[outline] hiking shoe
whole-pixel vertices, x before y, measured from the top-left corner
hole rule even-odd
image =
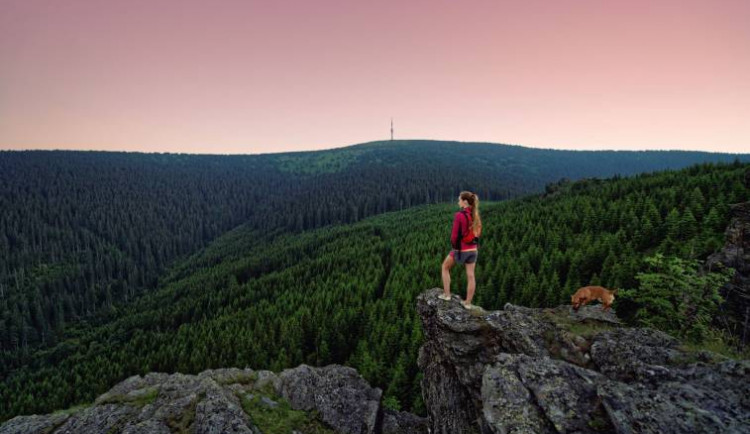
[[[472,304],[468,304],[463,301],[462,300],[461,305],[468,310],[474,310],[481,309],[480,307]]]
[[[449,301],[451,300],[451,296],[450,295],[446,296],[443,294],[442,294],[437,297],[443,300]]]

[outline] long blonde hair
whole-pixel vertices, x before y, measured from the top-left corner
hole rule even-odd
[[[480,216],[479,207],[479,199],[477,195],[469,191],[462,191],[459,197],[464,200],[468,202],[472,209],[472,231],[477,237],[480,236],[482,229],[482,224]]]

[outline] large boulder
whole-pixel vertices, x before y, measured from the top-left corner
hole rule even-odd
[[[432,432],[439,433],[602,433],[733,433],[750,432],[750,362],[730,360],[712,353],[685,351],[673,337],[654,330],[622,327],[613,311],[604,311],[600,305],[588,305],[575,312],[570,305],[551,309],[533,309],[510,305],[499,311],[467,311],[456,300],[446,301],[437,298],[443,291],[436,287],[418,296],[417,306],[426,336],[417,361],[424,374],[422,389]]]
[[[43,433],[97,433],[113,432],[133,434],[189,432],[199,434],[243,433],[258,434],[263,432],[263,423],[253,420],[253,411],[283,419],[287,412],[304,411],[308,414],[300,429],[317,432],[394,434],[409,433],[427,433],[427,419],[404,412],[384,411],[381,404],[382,390],[372,387],[352,368],[336,365],[317,367],[301,366],[278,373],[235,368],[208,370],[196,375],[153,373],[128,378],[97,398],[92,405],[79,407],[49,415],[18,416],[0,425],[0,434]],[[297,413],[293,420],[300,419]]]
[[[730,205],[730,222],[725,232],[725,245],[717,252],[708,257],[703,267],[707,270],[713,271],[725,267],[729,267],[735,270],[731,280],[719,291],[725,300],[724,311],[728,312],[725,318],[729,330],[738,337],[743,345],[750,345],[750,206],[750,202],[745,202]],[[746,175],[746,183],[750,176],[750,169]]]
[[[373,388],[352,368],[336,365],[319,368],[314,368],[303,364],[296,368],[281,371],[278,393],[290,402],[293,408],[306,411],[317,411],[322,421],[336,428],[339,432],[351,434],[368,434],[382,431],[382,411],[381,406],[382,390]]]

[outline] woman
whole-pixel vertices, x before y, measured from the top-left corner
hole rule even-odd
[[[479,213],[479,200],[476,194],[468,191],[462,191],[458,198],[458,205],[462,209],[455,214],[451,236],[451,244],[453,248],[442,264],[442,276],[444,293],[438,297],[444,300],[450,300],[450,270],[456,263],[465,264],[467,279],[467,291],[466,300],[460,303],[467,309],[474,309],[479,308],[471,303],[475,292],[475,277],[474,273],[478,252],[478,238],[481,233],[482,225]]]

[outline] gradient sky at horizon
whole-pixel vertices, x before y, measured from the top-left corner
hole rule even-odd
[[[390,118],[394,118],[396,138],[494,142],[557,149],[679,149],[750,153],[750,0],[662,0],[448,1],[444,0],[370,1],[192,1],[0,0],[0,149],[78,149],[239,154],[324,149],[389,138]]]

